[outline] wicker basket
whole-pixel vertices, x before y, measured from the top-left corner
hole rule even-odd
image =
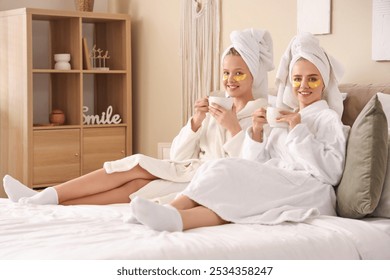
[[[75,0],[75,4],[76,10],[80,11],[84,11],[91,12],[93,11],[94,1],[95,0]]]

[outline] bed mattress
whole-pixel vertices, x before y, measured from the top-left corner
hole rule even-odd
[[[282,260],[293,259],[305,260],[310,259],[318,260],[329,259],[390,259],[390,219],[373,219],[357,220],[326,216],[321,216],[304,223],[285,223],[273,226],[229,224],[221,226],[199,228],[182,232],[171,233],[154,231],[140,224],[129,224],[122,221],[129,211],[129,204],[120,204],[100,206],[92,205],[67,206],[49,205],[22,205],[10,202],[6,199],[0,199],[0,259],[40,259],[72,260],[87,259],[91,260],[104,259],[136,259],[140,260],[157,259],[264,259]]]

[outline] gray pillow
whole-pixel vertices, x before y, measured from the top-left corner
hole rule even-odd
[[[351,128],[347,146],[347,151],[345,169],[340,183],[337,189],[337,212],[339,216],[349,218],[362,218],[374,211],[378,204],[382,190],[387,166],[388,136],[387,120],[377,95],[374,95],[368,102],[358,116],[356,120]]]

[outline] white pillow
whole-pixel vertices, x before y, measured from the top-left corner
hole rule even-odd
[[[382,107],[388,121],[389,130],[390,132],[390,94],[387,94],[380,92],[377,93],[378,98],[382,105]]]

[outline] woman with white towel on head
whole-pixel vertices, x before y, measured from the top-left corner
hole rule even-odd
[[[320,47],[318,40],[312,34],[304,33],[294,37],[282,58],[277,74],[277,84],[278,88],[277,105],[284,108],[276,122],[286,123],[287,127],[268,128],[265,109],[258,109],[253,116],[253,126],[248,129],[241,158],[220,159],[208,162],[200,167],[188,187],[169,205],[160,205],[137,197],[130,204],[133,215],[138,222],[158,231],[180,231],[199,227],[221,225],[229,222],[238,223],[256,223],[272,225],[287,221],[300,222],[318,215],[336,215],[335,208],[336,199],[333,186],[337,185],[342,175],[345,159],[347,137],[349,129],[342,124],[341,117],[343,107],[341,95],[337,86],[342,71],[340,65]]]
[[[29,188],[7,174],[3,180],[5,192],[12,201],[30,204],[61,204],[65,205],[84,204],[101,204],[128,203],[131,195],[157,195],[165,188],[164,193],[182,190],[192,178],[195,172],[204,162],[212,159],[239,156],[245,136],[245,131],[251,124],[252,113],[259,107],[266,107],[268,103],[267,96],[268,85],[267,80],[267,72],[273,69],[273,48],[272,39],[268,31],[264,30],[247,29],[242,31],[235,31],[231,33],[231,44],[222,55],[223,85],[226,92],[233,100],[233,107],[229,110],[222,107],[217,104],[209,104],[207,97],[201,99],[196,102],[194,115],[173,141],[170,154],[170,160],[160,160],[139,154],[133,155],[120,160],[105,163],[103,168],[61,184],[47,188],[39,193]],[[172,182],[176,183],[174,188],[165,187],[164,182]],[[144,186],[148,186],[147,190],[142,193]],[[154,185],[157,180],[159,184]]]

